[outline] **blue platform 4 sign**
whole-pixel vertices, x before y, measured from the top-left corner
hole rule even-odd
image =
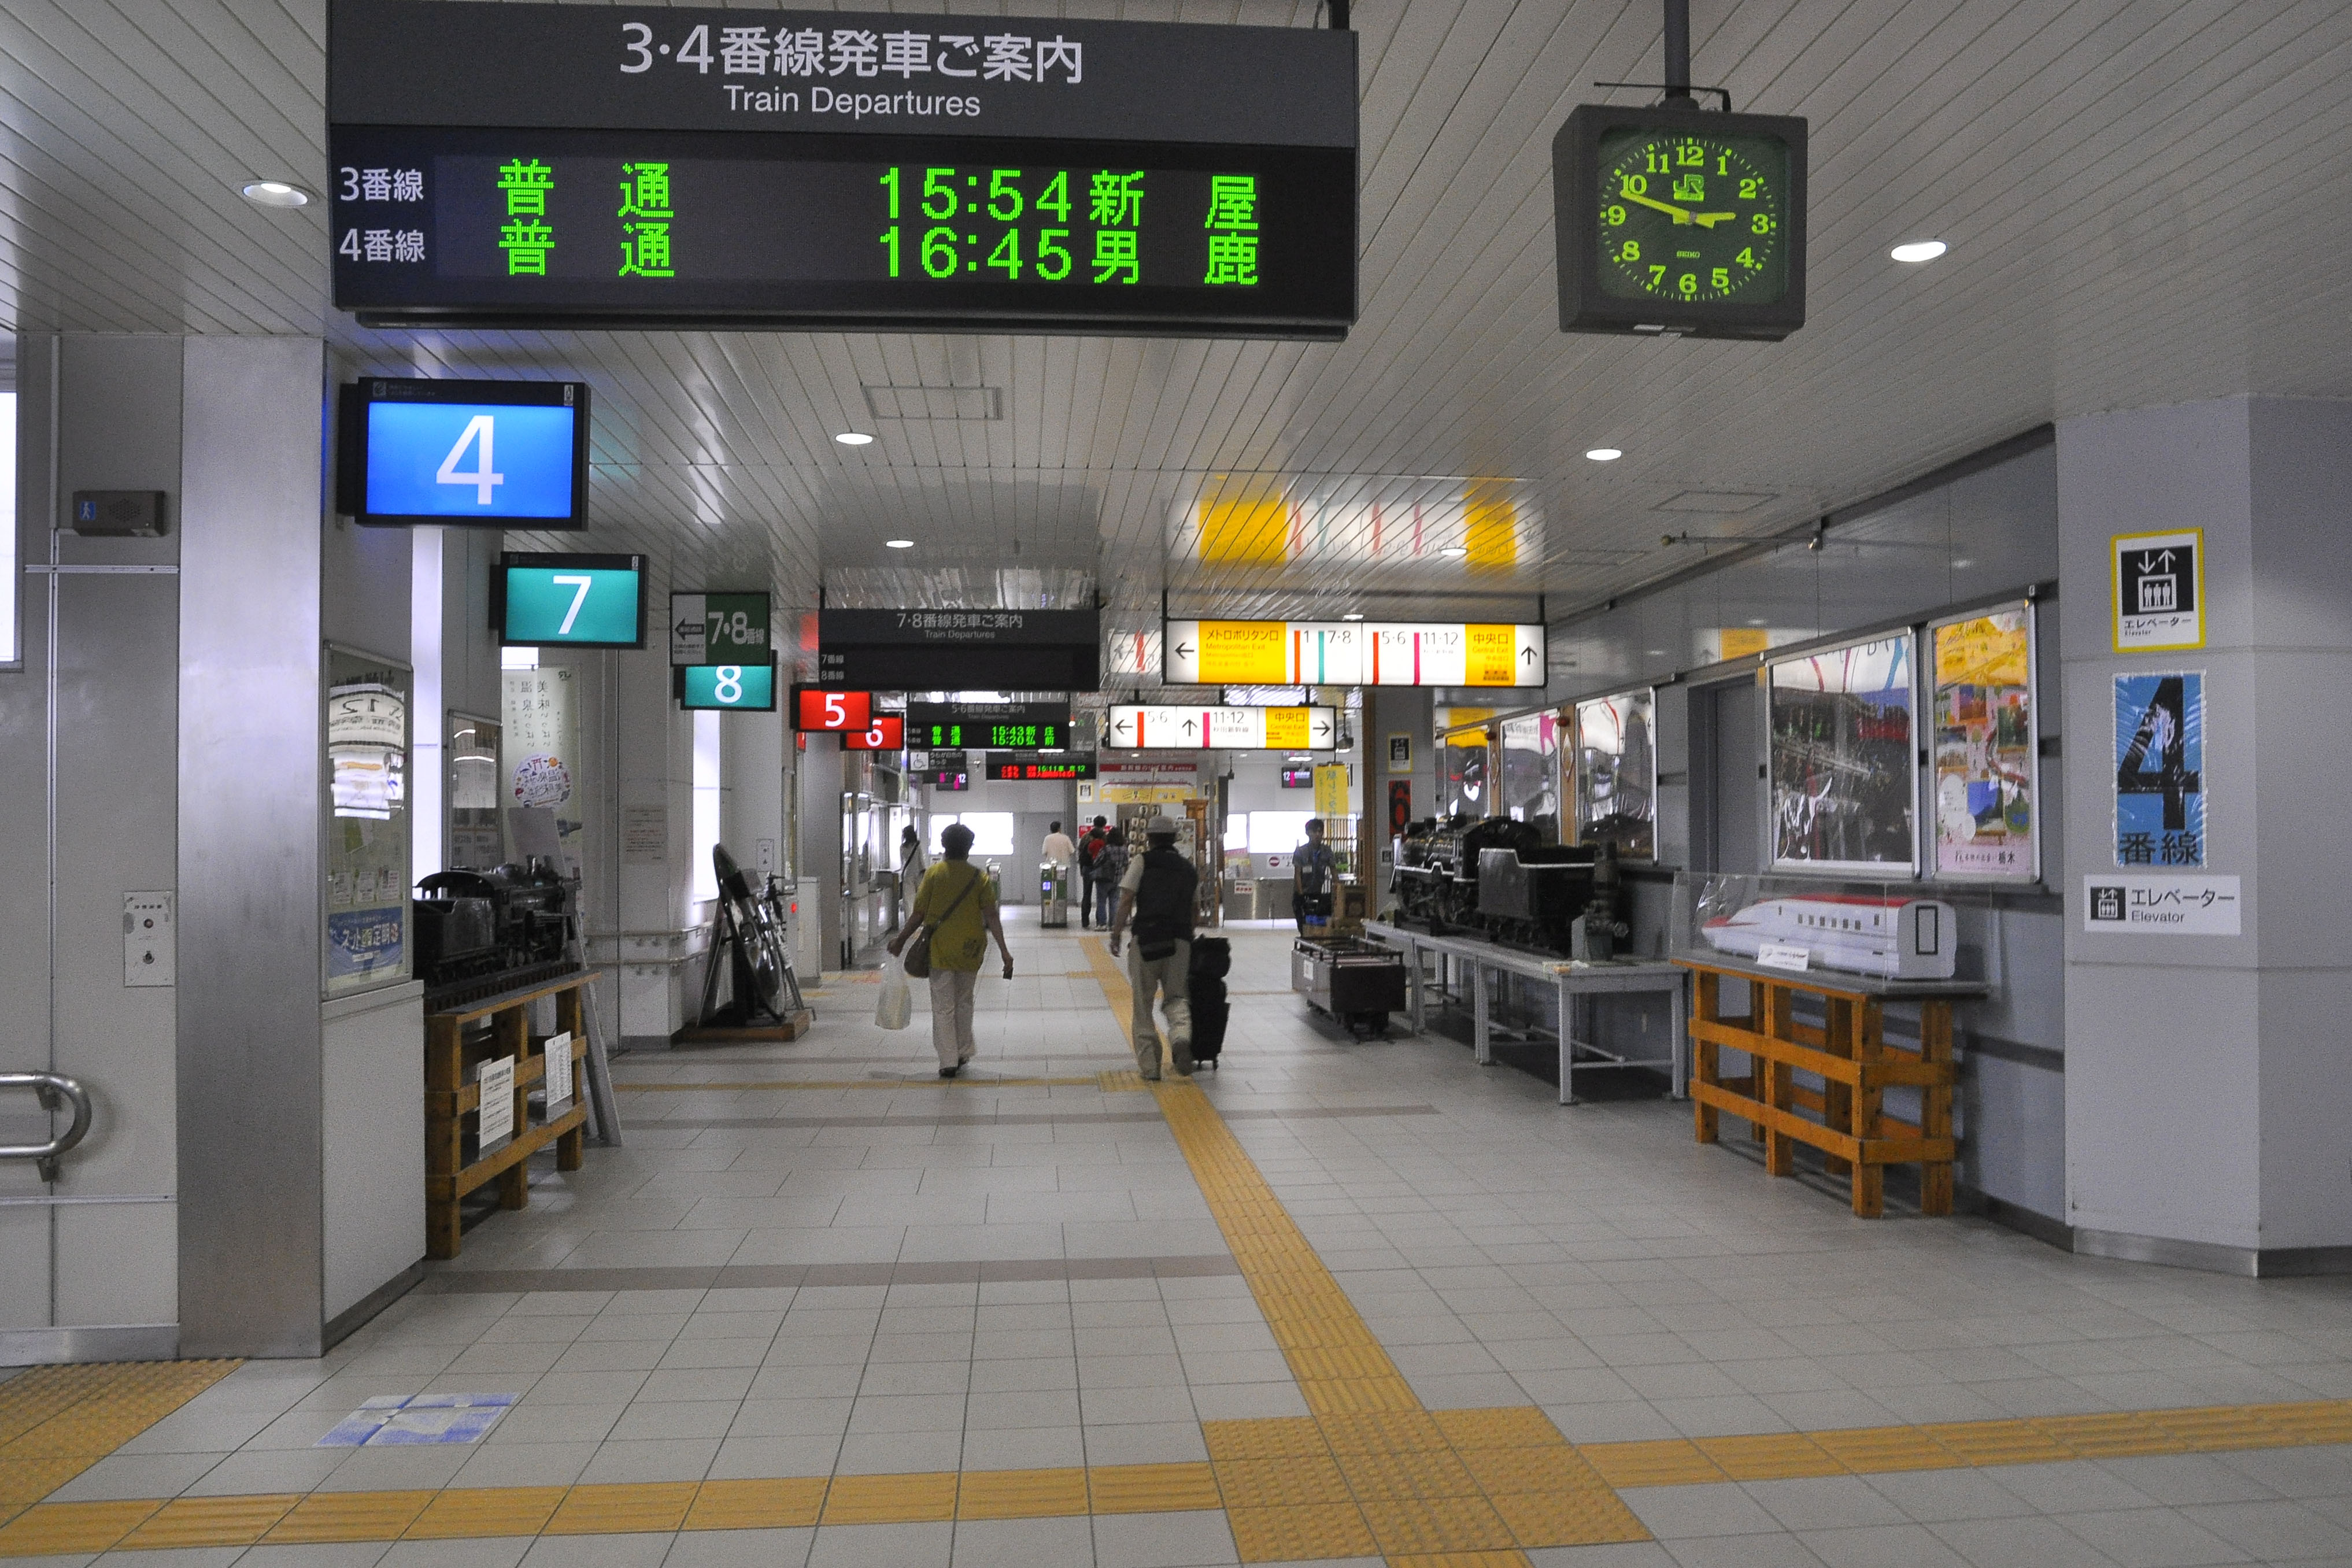
[[[373,402],[367,406],[366,511],[369,515],[447,518],[454,521],[569,520],[573,514],[575,409],[570,406],[425,402]]]
[[[2119,675],[2114,678],[2116,797],[2114,826],[2115,861],[2118,867],[2197,869],[2207,866],[2206,813],[2202,773],[2203,721],[2201,671]]]

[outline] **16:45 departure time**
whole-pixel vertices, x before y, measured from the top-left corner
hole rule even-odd
[[[1081,210],[1096,226],[1090,249],[1093,282],[1139,282],[1138,241],[1143,195],[1143,171],[1095,173],[1081,198],[1073,199],[1071,171],[1036,172],[1001,168],[983,171],[892,166],[878,176],[891,226],[877,237],[891,279],[920,273],[937,280],[992,275],[1010,282],[1032,278],[1053,283],[1084,277],[1087,259],[1070,248],[1073,210]]]

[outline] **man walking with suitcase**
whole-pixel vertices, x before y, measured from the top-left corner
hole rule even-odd
[[[1119,884],[1119,899],[1109,938],[1109,952],[1117,959],[1130,922],[1136,938],[1128,966],[1133,1003],[1131,1034],[1139,1076],[1149,1082],[1161,1079],[1160,1033],[1152,1013],[1156,993],[1167,1022],[1169,1068],[1180,1077],[1192,1072],[1189,976],[1198,875],[1191,861],[1175,847],[1180,830],[1173,819],[1153,817],[1145,826],[1147,849],[1132,859]]]

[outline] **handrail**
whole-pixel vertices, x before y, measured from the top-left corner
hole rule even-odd
[[[45,1110],[55,1112],[61,1100],[72,1102],[72,1121],[65,1132],[42,1144],[0,1145],[0,1159],[32,1159],[42,1182],[52,1184],[58,1180],[60,1157],[77,1146],[87,1134],[92,1121],[92,1104],[87,1089],[72,1077],[47,1071],[37,1070],[21,1072],[0,1072],[0,1089],[31,1089]]]

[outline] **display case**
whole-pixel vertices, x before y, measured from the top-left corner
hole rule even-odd
[[[1813,876],[1684,873],[1675,878],[1669,933],[1671,958],[1800,973],[1822,972],[1887,982],[1950,982],[1959,974],[1960,923],[1958,907],[1914,881],[1826,880]]]
[[[1780,659],[1768,665],[1771,864],[1777,868],[1803,868],[1864,875],[1913,874],[1918,869],[1916,668],[1913,636],[1906,632]]]
[[[1574,843],[1614,845],[1621,859],[1654,860],[1656,792],[1655,703],[1654,689],[1645,688],[1574,704],[1571,757]]]

